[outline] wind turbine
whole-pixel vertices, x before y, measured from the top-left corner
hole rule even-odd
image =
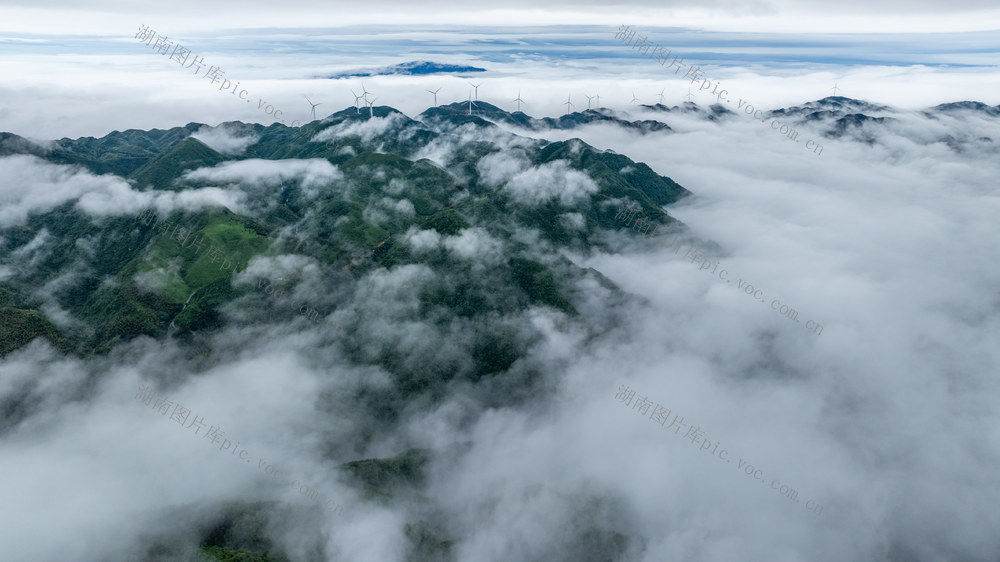
[[[690,102],[690,98],[693,98],[690,88],[689,87],[688,93],[685,97],[687,102]]]
[[[321,105],[321,103],[317,103],[315,104],[310,101],[304,94],[303,96],[312,107],[311,110],[311,120],[315,121],[316,119],[316,115],[315,108],[319,105]]]
[[[663,89],[658,95],[660,99],[659,102],[659,104],[663,104],[664,93],[665,89]]]
[[[639,102],[639,100],[635,95],[634,90],[632,93],[632,99],[630,103],[635,103]]]
[[[481,83],[479,84],[474,84],[470,82],[470,86],[471,84],[475,90],[475,100],[478,101],[478,87],[482,85]]]
[[[599,93],[597,94],[595,94],[596,103],[599,110],[600,106],[599,97]]]
[[[356,108],[356,112],[360,114],[360,106],[359,101],[364,96],[362,95],[358,95],[353,92],[353,90],[351,90],[351,92],[355,99],[354,104]]]
[[[571,103],[570,99],[570,95],[568,95],[567,100],[564,104],[562,104],[567,106],[567,113],[569,113],[569,109],[572,105],[573,106],[575,105]]]
[[[378,98],[374,96],[370,102],[366,102],[369,108],[370,112],[370,118],[373,118],[373,109],[372,109],[374,101]]]
[[[367,91],[364,86],[363,81],[362,84],[362,88],[363,94],[362,94],[365,102],[367,105],[368,100],[366,96],[372,92],[367,92]]]
[[[838,88],[836,82],[835,85],[832,89],[834,93],[834,96],[836,96]]]
[[[593,97],[586,95],[585,96],[588,100],[588,110],[591,109],[591,101],[593,98]]]
[[[518,90],[518,95],[516,96],[518,97],[511,101],[517,102],[517,111],[520,112],[520,107],[521,103],[524,103],[524,100],[520,98],[520,93]]]
[[[429,90],[427,90],[427,92],[432,93],[434,97],[434,103],[435,107],[437,106],[437,102],[436,97],[437,93],[440,91],[441,87],[437,88],[439,89],[433,91]]]

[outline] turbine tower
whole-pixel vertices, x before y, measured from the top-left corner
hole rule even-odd
[[[469,97],[469,114],[471,117],[472,113],[473,105],[472,93],[470,90]]]
[[[436,97],[438,92],[440,91],[441,87],[440,87],[436,90],[427,90],[427,92],[431,93],[434,97],[434,104],[436,108],[437,104],[438,106]]]
[[[364,103],[365,101],[366,105],[368,101],[367,96],[372,92],[367,92],[367,91],[364,86],[363,81],[362,83],[362,87]]]
[[[639,100],[635,95],[634,90],[632,93],[632,99],[630,103],[635,103],[639,102]]]
[[[660,99],[659,102],[659,104],[663,104],[664,93],[665,89],[663,89],[658,95]]]
[[[354,100],[354,104],[356,108],[356,112],[360,114],[360,105],[359,101],[362,99],[363,95],[358,95],[354,93],[354,92],[352,88],[351,92],[355,99]]]
[[[688,89],[688,93],[685,97],[685,98],[687,102],[690,102],[690,98],[693,98],[690,88]]]
[[[471,84],[475,90],[475,100],[478,101],[478,87],[482,85],[481,83],[479,84],[474,84],[470,82],[470,86]]]
[[[591,102],[593,98],[592,96],[585,95],[585,96],[588,100],[588,105],[587,110],[591,109]]]
[[[835,85],[832,89],[834,93],[834,97],[835,96],[837,95],[837,90],[839,90],[838,86],[837,88],[837,83],[835,83]]]
[[[311,120],[314,121],[316,120],[316,115],[315,108],[319,105],[321,105],[321,103],[317,103],[315,104],[310,101],[304,94],[303,96],[312,107],[311,110]]]
[[[597,104],[597,108],[600,108],[599,96],[599,92],[598,94],[595,94],[596,104]]]
[[[517,103],[517,111],[520,112],[520,107],[521,103],[524,103],[524,100],[520,98],[520,93],[518,90],[518,95],[516,96],[518,97],[511,101],[513,101]]]
[[[377,97],[373,97],[371,101],[367,102],[367,104],[369,108],[370,114],[370,118],[373,118],[373,109],[372,109],[374,101],[378,98]]]
[[[569,113],[569,108],[575,104],[572,104],[570,100],[570,95],[568,95],[567,100],[568,101],[563,104],[567,106],[567,113]]]

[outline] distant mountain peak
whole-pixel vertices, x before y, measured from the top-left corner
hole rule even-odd
[[[872,103],[862,100],[841,96],[827,96],[827,97],[814,101],[806,103],[799,107],[815,110],[834,110],[852,113],[885,111],[890,109],[888,106]]]
[[[614,111],[607,108],[590,109],[568,113],[556,118],[549,117],[535,118],[521,111],[509,112],[491,104],[480,100],[474,100],[470,116],[469,101],[462,101],[430,108],[421,114],[422,118],[443,119],[460,122],[479,119],[503,123],[531,130],[558,129],[564,130],[599,122],[617,125],[643,133],[671,129],[667,124],[653,120],[629,121],[618,116]]]
[[[932,109],[943,112],[966,111],[973,111],[982,112],[992,116],[1000,116],[1000,105],[994,107],[977,101],[960,101],[937,105]]]

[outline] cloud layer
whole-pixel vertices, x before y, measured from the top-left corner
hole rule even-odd
[[[24,224],[30,214],[49,211],[67,202],[75,201],[75,206],[83,212],[96,218],[114,215],[132,214],[146,207],[154,207],[164,215],[176,209],[192,211],[208,206],[220,206],[238,209],[242,207],[242,195],[212,187],[174,192],[143,192],[134,190],[126,180],[114,175],[96,175],[73,166],[51,164],[35,156],[25,155],[0,156],[0,176],[5,180],[0,187],[0,199],[3,203],[0,213],[0,226],[7,227]]]

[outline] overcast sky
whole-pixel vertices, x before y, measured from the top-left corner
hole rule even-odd
[[[788,0],[756,1],[714,0],[605,2],[597,0],[554,0],[541,4],[526,0],[409,3],[401,0],[359,3],[300,0],[281,2],[224,0],[210,3],[185,1],[166,3],[115,1],[88,2],[83,9],[77,1],[3,1],[6,14],[0,30],[39,33],[112,33],[137,19],[155,21],[182,31],[270,27],[288,28],[366,24],[383,25],[389,24],[532,25],[579,24],[604,25],[637,22],[657,26],[678,26],[725,31],[815,32],[926,32],[996,30],[1000,9],[991,0],[964,0],[946,3],[932,0],[870,2],[862,0],[820,3]]]

